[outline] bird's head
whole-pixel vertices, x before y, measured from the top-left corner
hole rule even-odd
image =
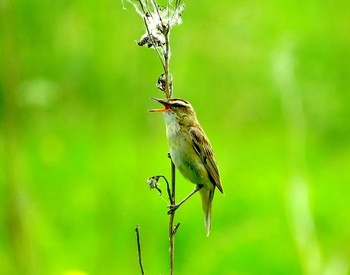
[[[149,111],[152,112],[162,112],[165,118],[168,119],[184,124],[188,124],[192,121],[197,119],[196,118],[195,112],[191,104],[187,101],[182,99],[176,98],[167,99],[163,99],[151,98],[154,100],[162,104],[165,107],[162,109],[153,109]]]

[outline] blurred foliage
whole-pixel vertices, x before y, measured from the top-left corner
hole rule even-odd
[[[350,188],[350,107],[350,36],[349,3],[345,1],[242,1],[220,0],[210,3],[203,1],[188,1],[181,26],[174,28],[171,39],[172,51],[171,69],[174,77],[174,95],[188,100],[195,106],[199,118],[213,144],[219,163],[226,195],[217,194],[214,202],[212,235],[206,238],[199,199],[195,197],[178,211],[177,220],[182,223],[176,237],[176,274],[315,274],[340,275],[349,272],[350,250],[349,198]],[[144,32],[142,21],[129,4],[124,11],[119,1],[85,1],[3,0],[0,4],[0,55],[1,59],[0,114],[0,169],[0,274],[51,274],[55,275],[110,274],[139,274],[134,227],[140,223],[144,265],[147,274],[168,274],[168,248],[166,204],[154,191],[149,191],[145,182],[148,177],[159,174],[170,175],[163,121],[160,115],[147,113],[156,104],[148,98],[162,96],[155,86],[161,68],[154,51],[136,46],[136,42]],[[186,195],[194,187],[178,175],[178,199]]]

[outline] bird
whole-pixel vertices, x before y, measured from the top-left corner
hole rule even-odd
[[[174,211],[195,193],[199,191],[202,202],[202,207],[205,221],[206,235],[209,236],[211,227],[211,223],[212,203],[216,187],[223,195],[224,192],[219,173],[217,162],[212,147],[208,138],[201,126],[197,118],[196,112],[190,103],[184,99],[176,98],[161,99],[155,98],[150,98],[164,105],[164,109],[153,109],[148,111],[155,112],[161,112],[164,118],[166,127],[166,136],[167,136],[171,159],[184,178],[196,185],[193,191],[179,203],[171,206],[169,212]]]

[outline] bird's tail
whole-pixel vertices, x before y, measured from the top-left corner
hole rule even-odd
[[[211,223],[212,203],[213,200],[215,188],[210,189],[205,186],[199,190],[201,196],[202,202],[202,206],[204,214],[205,223],[206,229],[206,234],[208,237],[210,233]]]

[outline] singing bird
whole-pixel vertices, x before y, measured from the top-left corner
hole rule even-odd
[[[170,152],[170,156],[175,166],[185,178],[196,185],[194,190],[183,200],[177,204],[169,207],[173,211],[176,209],[189,198],[198,191],[201,197],[207,236],[210,234],[211,222],[212,202],[214,195],[215,188],[218,188],[221,193],[224,193],[220,178],[216,160],[210,142],[197,119],[194,109],[188,101],[179,98],[163,99],[151,98],[164,105],[164,109],[154,109],[149,111],[154,112],[162,112],[166,126],[166,131]]]

